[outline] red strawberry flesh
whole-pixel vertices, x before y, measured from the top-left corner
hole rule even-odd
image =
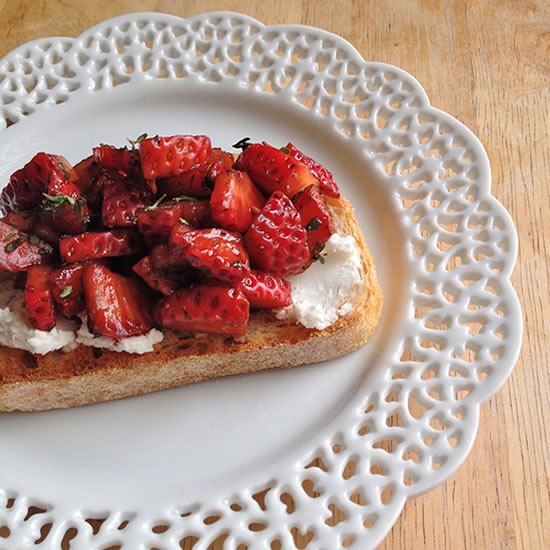
[[[246,335],[249,313],[249,302],[241,291],[237,289],[218,286],[198,285],[190,289],[179,290],[171,296],[166,298],[159,303],[156,309],[156,317],[162,326],[180,331],[185,331],[211,333],[238,337]]]
[[[114,273],[104,265],[97,262],[92,262],[84,266],[82,277],[88,322],[88,328],[93,333],[117,339],[145,334],[153,327],[151,300],[146,287],[138,281]]]
[[[141,237],[136,231],[129,229],[114,229],[114,230],[99,232],[90,232],[64,238],[59,241],[59,248],[62,261],[70,263],[79,262],[108,257],[130,255],[139,252],[143,249],[143,245]]]
[[[252,270],[250,274],[243,278],[237,286],[243,293],[249,301],[252,308],[263,309],[277,309],[286,307],[292,305],[291,291],[291,287],[289,282],[279,277],[262,272]]]
[[[66,317],[70,318],[75,316],[82,312],[84,307],[82,275],[84,264],[80,263],[76,263],[60,267],[52,270],[49,277],[52,295],[59,312]]]
[[[170,238],[170,247],[183,259],[188,261],[190,265],[207,273],[212,277],[221,281],[236,282],[240,280],[249,273],[250,269],[248,256],[244,248],[242,238],[240,234],[217,228],[193,230],[183,233],[173,232]]]
[[[302,224],[300,216],[288,197],[278,190],[268,200],[262,210],[258,213],[244,237],[245,246],[253,266],[262,271],[281,276],[285,276],[303,271],[310,262],[310,255],[307,240],[307,233]]]
[[[49,278],[51,268],[48,266],[34,266],[29,268],[27,275],[27,279],[25,289],[25,303],[29,321],[34,328],[44,331],[49,331],[55,327],[56,321],[53,297],[50,289]]]

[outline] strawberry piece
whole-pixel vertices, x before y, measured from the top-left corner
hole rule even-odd
[[[302,223],[307,232],[308,244],[312,258],[321,251],[327,241],[334,232],[334,226],[332,214],[324,201],[323,196],[320,190],[317,186],[309,186],[296,195],[293,202],[295,207],[300,215]]]
[[[125,148],[118,148],[108,145],[101,145],[101,146],[93,148],[93,156],[98,165],[105,168],[119,172],[125,175],[135,172],[139,162],[137,151]]]
[[[192,272],[188,270],[177,272],[168,272],[159,270],[154,267],[152,260],[150,256],[146,256],[136,263],[133,267],[134,272],[142,278],[147,285],[166,296],[173,294],[177,289],[183,286],[188,286],[192,281]]]
[[[195,168],[208,162],[211,150],[211,143],[209,138],[205,136],[177,135],[176,136],[147,138],[140,142],[139,155],[142,172],[145,179],[151,179],[167,177],[177,175]]]
[[[104,188],[102,210],[102,221],[105,226],[109,228],[118,227],[131,227],[137,223],[137,216],[140,211],[152,204],[152,195],[146,187],[127,180],[122,181],[116,181]]]
[[[80,198],[76,199],[68,195],[47,195],[45,200],[42,205],[41,222],[55,231],[60,234],[74,234],[84,232],[89,221],[89,209],[84,199]]]
[[[190,289],[178,290],[171,296],[160,301],[156,308],[156,318],[163,327],[181,331],[201,332],[240,337],[246,334],[249,315],[249,302],[239,289],[216,286],[198,285]]]
[[[189,262],[180,255],[168,244],[160,244],[152,248],[150,254],[151,260],[154,268],[161,271],[176,271],[189,268],[190,266]],[[188,229],[188,228],[178,226],[172,231],[185,233]]]
[[[265,309],[278,309],[292,305],[291,290],[290,283],[286,280],[279,277],[258,271],[252,270],[250,274],[243,278],[239,283],[237,287],[241,290],[250,303],[252,308]]]
[[[278,190],[268,200],[262,209],[255,218],[244,237],[245,246],[252,262],[258,269],[276,275],[285,276],[303,271],[311,259],[307,241],[307,233],[301,222],[299,214],[288,197]]]
[[[44,331],[50,331],[55,327],[56,321],[54,303],[49,283],[49,277],[51,269],[49,266],[33,266],[28,269],[27,278],[25,289],[25,301],[28,317],[31,324],[36,329]]]
[[[319,182],[305,165],[297,161],[290,156],[266,143],[250,145],[242,151],[234,165],[236,169],[247,172],[255,184],[264,192],[270,195],[276,191],[281,191],[291,198],[303,188],[312,185],[319,185]]]
[[[29,232],[36,217],[34,213],[16,211],[12,211],[4,216],[5,217],[0,220],[12,226],[21,231]]]
[[[64,238],[59,241],[59,249],[62,260],[69,263],[80,262],[107,257],[130,255],[139,252],[143,249],[143,245],[141,237],[136,231],[129,229],[115,229],[110,231],[98,232],[90,232]]]
[[[43,240],[53,245],[57,245],[60,238],[60,232],[52,226],[53,224],[51,212],[38,211],[32,225],[32,233],[36,235]]]
[[[103,264],[94,262],[84,265],[82,278],[88,321],[88,327],[90,332],[117,339],[144,334],[148,332],[153,326],[151,298],[146,286],[136,280],[114,273]]]
[[[252,223],[253,213],[262,208],[265,203],[265,198],[252,182],[249,176],[244,172],[229,170],[218,174],[210,200],[211,216],[218,225],[228,230],[244,233]]]
[[[208,197],[212,191],[212,187],[211,183],[206,181],[206,176],[208,165],[204,164],[197,167],[177,175],[157,180],[158,193],[166,196],[170,198],[178,197],[184,195],[194,197]]]
[[[82,196],[85,197],[89,205],[95,210],[100,208],[103,188],[110,184],[113,180],[113,176],[106,176],[92,155],[74,166],[74,171],[77,176],[75,184]]]
[[[311,172],[319,181],[319,185],[321,190],[325,195],[336,198],[340,198],[340,192],[331,172],[322,165],[302,152],[290,142],[282,149],[293,158],[307,166]]]
[[[77,192],[76,199],[79,195],[74,183],[77,178],[75,173],[68,162],[61,156],[42,153],[38,153],[21,169],[12,174],[10,181],[0,194],[0,208],[6,213],[15,210],[22,210],[31,209],[42,201],[43,193],[54,194],[69,194]]]
[[[240,234],[226,231],[216,228],[193,230],[185,233],[174,231],[170,237],[170,246],[175,253],[184,260],[188,261],[190,265],[207,273],[218,280],[230,282],[237,282],[250,272],[249,259],[244,247],[242,238]]]
[[[226,152],[219,148],[212,148],[207,170],[206,175],[206,180],[210,182],[212,188],[215,180],[218,174],[231,169],[234,163],[234,158],[232,154],[228,152]]]
[[[208,200],[176,200],[163,203],[155,207],[147,208],[142,211],[138,214],[137,221],[139,231],[144,235],[146,242],[152,244],[166,242],[168,239],[173,228],[178,225],[184,225],[190,230],[190,226],[197,227],[203,226],[210,221],[210,206]],[[184,219],[186,223],[180,221]]]
[[[75,263],[60,267],[52,270],[49,276],[49,280],[51,292],[56,305],[59,312],[66,317],[70,318],[75,316],[84,310],[82,275],[84,264],[80,263]]]
[[[53,250],[51,246],[36,236],[18,230],[14,227],[0,220],[0,270],[15,272],[24,270],[34,265],[46,264],[52,262],[54,258]]]

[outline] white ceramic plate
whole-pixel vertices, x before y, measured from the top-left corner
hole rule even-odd
[[[391,527],[407,499],[441,483],[465,458],[475,438],[480,405],[505,381],[517,357],[521,335],[520,309],[509,279],[517,251],[517,236],[507,212],[490,194],[490,170],[484,149],[468,129],[448,115],[431,107],[422,88],[411,76],[394,67],[366,61],[343,39],[318,29],[294,25],[267,27],[243,15],[213,12],[188,19],[151,13],[126,15],[97,25],[77,38],[47,38],[24,45],[0,60],[0,181],[40,150],[63,154],[76,163],[98,142],[120,143],[139,134],[205,133],[224,149],[245,135],[283,145],[289,139],[328,166],[353,204],[375,259],[385,298],[383,317],[375,339],[358,352],[327,364],[220,380],[127,400],[65,411],[0,415],[0,527],[7,548],[24,548],[39,539],[41,547],[59,548],[62,539],[72,537],[71,548],[103,548],[120,543],[129,548],[180,548],[181,539],[198,549],[225,538],[225,548],[291,548],[310,537],[314,548],[374,547]]]

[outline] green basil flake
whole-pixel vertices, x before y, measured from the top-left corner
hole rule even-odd
[[[184,224],[185,225],[190,226],[190,223],[186,220],[185,219],[180,217],[179,219],[180,223]]]
[[[280,151],[288,155],[289,155],[291,151],[290,150],[288,147],[285,146],[280,148]]]
[[[41,241],[39,237],[37,235],[33,234],[31,234],[29,238],[30,244],[37,246],[39,245]]]
[[[73,287],[70,285],[68,285],[63,291],[59,293],[59,297],[61,298],[65,298],[69,296],[73,291]]]
[[[52,209],[59,207],[66,203],[74,208],[77,203],[76,199],[70,196],[61,194],[59,195],[50,195],[43,193],[44,198],[46,199],[45,203],[43,207],[45,210]]]
[[[140,145],[142,141],[148,137],[148,135],[147,133],[143,133],[134,140],[128,139],[128,141],[131,145],[132,146],[132,150],[135,150],[136,146]]]
[[[58,162],[59,166],[63,172],[63,175],[64,173],[66,179],[69,180],[70,178],[70,174],[63,162]]]
[[[326,260],[326,256],[327,255],[319,254],[318,258],[321,264],[324,265]]]
[[[177,201],[188,201],[193,202],[199,200],[195,197],[193,197],[185,195],[181,195],[172,199],[172,200]]]
[[[232,146],[233,148],[238,149],[244,150],[248,147],[252,145],[251,140],[250,142],[251,137],[246,137],[233,144]]]
[[[322,223],[318,218],[314,217],[308,222],[308,223],[305,227],[307,231],[312,231],[318,229],[322,224]]]
[[[9,241],[18,234],[16,232],[12,232],[7,235],[6,236],[3,240],[3,242]]]
[[[163,202],[166,197],[166,194],[163,194],[155,203],[150,206],[143,208],[142,211],[148,211],[153,210],[159,207],[159,205]]]

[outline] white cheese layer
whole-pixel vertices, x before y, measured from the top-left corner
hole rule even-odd
[[[88,330],[86,322],[79,328],[77,324],[64,318],[58,318],[56,327],[48,332],[35,329],[29,323],[25,308],[24,291],[17,289],[13,289],[13,279],[0,280],[0,345],[26,350],[35,354],[43,354],[60,349],[71,352],[78,344],[109,349],[114,351],[141,354],[153,351],[153,346],[164,338],[163,332],[153,329],[144,335],[125,338],[119,340],[103,337],[94,337]]]
[[[341,317],[349,314],[354,309],[352,305],[362,284],[362,266],[360,249],[354,237],[350,235],[344,236],[334,233],[327,242],[322,252],[323,262],[319,261],[314,262],[305,272],[288,278],[291,284],[291,290],[293,304],[289,307],[275,312],[278,319],[293,319],[307,328],[322,330],[330,326]]]

